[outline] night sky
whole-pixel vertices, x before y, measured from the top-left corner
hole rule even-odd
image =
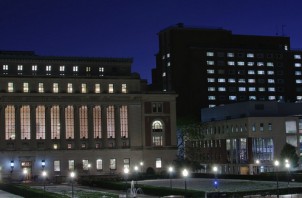
[[[155,67],[155,55],[158,51],[158,40],[157,33],[164,28],[181,22],[188,26],[222,28],[230,30],[235,34],[270,35],[280,35],[291,36],[291,48],[302,48],[302,0],[297,0],[0,0],[0,50],[26,50],[35,51],[38,55],[57,56],[109,57],[134,58],[132,71],[140,73],[142,78],[151,83],[151,69]]]

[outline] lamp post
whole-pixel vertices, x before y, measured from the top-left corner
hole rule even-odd
[[[45,182],[47,174],[48,173],[44,170],[42,171],[43,181],[43,188],[45,194]]]
[[[88,170],[88,174],[90,175],[90,171],[91,165],[90,162],[87,166]]]
[[[135,179],[136,177],[135,182],[137,186],[138,174],[138,168],[139,170],[138,166],[134,166],[135,177]]]
[[[42,170],[44,170],[45,166],[45,160],[42,160],[41,162]]]
[[[140,163],[140,172],[142,173],[143,172],[143,168],[144,162],[142,160]]]
[[[174,170],[172,166],[169,166],[168,168],[170,183],[170,187],[172,191],[172,175]]]
[[[285,162],[285,166],[287,170],[287,181],[288,195],[289,193],[289,183],[290,169],[290,164],[288,160],[286,158]]]
[[[258,159],[254,162],[256,162],[256,174],[259,174],[260,170],[259,169],[260,160]]]
[[[129,171],[129,169],[130,168],[126,167],[124,169],[125,178],[126,192],[126,198],[127,196],[127,183]]]
[[[218,189],[218,184],[217,177],[218,167],[216,166],[213,167],[214,177],[214,185],[216,192]]]
[[[74,197],[74,188],[73,184],[75,176],[75,172],[71,172],[70,174],[72,187],[72,198]]]
[[[275,169],[276,179],[276,183],[277,193],[277,197],[279,197],[279,188],[278,173],[279,162],[277,159],[274,163],[275,167],[276,171]]]
[[[187,194],[187,187],[186,178],[188,177],[188,173],[189,174],[187,169],[184,169],[182,172],[183,177],[184,177],[185,191],[185,197],[188,197],[186,196]]]

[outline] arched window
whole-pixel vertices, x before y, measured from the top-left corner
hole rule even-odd
[[[152,142],[153,146],[163,146],[164,138],[164,127],[162,122],[158,120],[156,120],[152,122]]]
[[[152,132],[163,132],[163,125],[161,121],[156,120],[156,122],[155,120],[152,124]]]

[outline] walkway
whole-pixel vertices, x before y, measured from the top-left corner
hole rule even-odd
[[[23,198],[21,196],[15,195],[4,191],[0,190],[0,198]]]

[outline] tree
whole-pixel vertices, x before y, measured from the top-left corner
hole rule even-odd
[[[296,147],[293,146],[293,145],[286,143],[282,149],[280,155],[282,161],[289,160],[290,163],[292,167],[296,167],[298,166],[299,156],[298,156],[296,151]]]

